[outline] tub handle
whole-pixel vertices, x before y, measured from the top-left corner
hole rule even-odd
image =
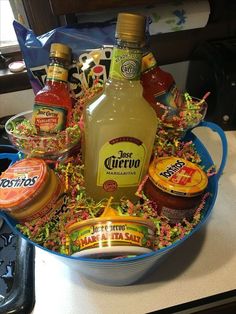
[[[11,161],[10,166],[14,163],[20,159],[20,155],[19,152],[17,153],[0,153],[0,159],[7,159]]]
[[[227,139],[223,130],[220,126],[212,122],[205,121],[201,121],[198,126],[195,127],[205,127],[210,128],[210,129],[218,134],[220,138],[222,146],[222,157],[219,168],[216,174],[216,179],[219,180],[219,179],[222,174],[225,167],[227,158],[228,150],[228,146]]]

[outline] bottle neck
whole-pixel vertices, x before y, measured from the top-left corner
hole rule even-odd
[[[125,40],[124,40],[117,38],[116,41],[116,46],[120,48],[138,49],[140,49],[141,51],[142,47],[141,42],[133,42]]]
[[[112,80],[114,79],[119,80],[136,81],[140,79],[141,67],[142,52],[141,48],[141,44],[137,42],[130,42],[118,39],[116,44],[113,49],[112,56],[109,79]]]
[[[68,80],[68,65],[67,60],[61,58],[57,58],[53,57],[54,58],[50,58],[50,62],[47,71],[47,77],[46,82],[49,83],[55,83],[60,82],[58,83],[63,83],[67,84]]]

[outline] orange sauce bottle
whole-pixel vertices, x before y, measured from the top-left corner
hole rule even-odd
[[[157,116],[160,117],[164,113],[163,108],[160,104],[165,105],[170,115],[169,116],[176,114],[180,99],[180,94],[176,86],[175,81],[173,77],[170,73],[163,70],[158,66],[155,58],[152,53],[153,52],[148,52],[143,56],[142,61],[142,68],[141,81],[143,88],[143,97],[149,102],[156,112]]]
[[[47,72],[47,77],[45,85],[36,95],[33,110],[33,122],[40,132],[56,133],[66,128],[69,123],[71,117],[72,105],[68,84],[68,67],[71,57],[71,49],[66,45],[58,43],[52,43],[50,51],[50,61]]]

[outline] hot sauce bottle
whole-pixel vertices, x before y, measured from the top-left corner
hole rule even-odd
[[[84,114],[85,152],[85,178],[87,193],[95,199],[99,200],[113,196],[114,201],[119,201],[122,196],[127,197],[132,201],[136,200],[135,193],[144,176],[147,172],[153,148],[154,141],[157,128],[157,118],[154,110],[142,96],[143,90],[140,80],[140,76],[142,52],[141,48],[145,38],[145,18],[141,15],[126,13],[119,13],[116,28],[116,35],[117,43],[113,49],[111,65],[109,78],[102,93],[86,106]]]
[[[173,77],[170,73],[163,70],[159,67],[155,58],[151,51],[144,53],[142,60],[142,67],[141,82],[143,86],[143,95],[145,99],[149,102],[156,112],[157,116],[160,117],[164,114],[163,105],[167,108],[168,112],[168,119],[178,112],[178,108],[181,101],[180,94],[176,86],[175,81]]]
[[[36,94],[33,109],[33,115],[32,119],[39,132],[56,133],[66,128],[70,120],[72,108],[72,103],[69,91],[68,80],[68,67],[71,57],[71,48],[61,43],[52,43],[50,50],[50,61],[47,72],[47,76],[45,86]]]

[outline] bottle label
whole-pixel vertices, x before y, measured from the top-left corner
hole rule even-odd
[[[47,80],[61,81],[66,82],[67,82],[68,76],[68,70],[62,66],[58,64],[52,64],[54,65],[49,65],[47,72]]]
[[[66,108],[59,107],[53,106],[45,106],[45,104],[37,103],[35,103],[33,108],[33,112],[32,119],[34,124],[38,130],[38,131],[42,132],[57,133],[57,132],[65,129],[66,125],[66,120],[67,112]]]
[[[152,69],[157,66],[157,63],[152,53],[150,52],[146,54],[142,57],[142,67],[141,72],[146,72]]]
[[[156,102],[167,105],[168,103],[168,107],[172,109],[172,111],[168,113],[171,114],[176,114],[177,110],[177,103],[178,105],[180,95],[175,83],[171,84],[167,90],[163,90],[155,94],[154,97]]]
[[[99,153],[97,181],[97,186],[103,186],[103,189],[108,192],[113,192],[119,187],[128,187],[137,186],[140,182],[142,178],[143,167],[145,163],[146,155],[146,148],[144,144],[139,140],[135,138],[131,137],[119,137],[112,140],[104,144]]]
[[[140,78],[141,62],[142,55],[141,51],[127,48],[126,49],[122,49],[115,47],[114,46],[112,57],[110,72],[110,76],[111,78],[120,79],[135,80],[139,80]]]

